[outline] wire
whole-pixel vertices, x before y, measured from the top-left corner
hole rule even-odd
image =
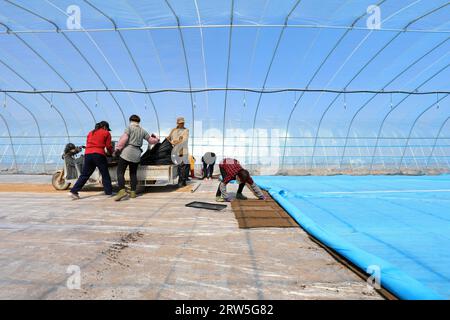
[[[60,29],[60,32],[68,33],[87,32],[91,33],[96,32],[130,31],[151,30],[191,29],[196,29],[200,28],[207,29],[212,29],[231,28],[229,24],[197,24],[193,25],[189,25],[153,26],[124,27],[110,28],[98,28],[76,29]],[[382,32],[392,32],[419,33],[442,34],[446,34],[450,33],[450,30],[446,29],[441,30],[437,29],[411,29],[405,30],[397,28],[390,28],[370,29],[366,27],[362,27],[341,25],[311,24],[288,24],[286,28],[309,29],[320,29],[343,30],[356,30]],[[17,34],[40,33],[56,33],[57,31],[50,29],[31,29],[19,30],[7,29],[0,32],[0,34]],[[285,26],[282,24],[264,24],[254,23],[252,24],[234,24],[232,28],[281,28]]]
[[[153,90],[145,89],[82,89],[60,90],[49,89],[39,90],[0,89],[1,93],[35,94],[69,94],[109,92],[119,92],[124,93],[147,94],[174,93],[180,93],[189,94],[209,92],[227,91],[246,92],[264,94],[272,94],[288,92],[322,93],[347,94],[390,94],[425,95],[450,94],[450,90],[424,91],[412,90],[414,91],[402,90],[364,90],[366,89],[356,90],[328,89],[296,88],[274,88],[270,89],[242,88],[235,88],[230,87],[226,88],[214,88],[170,89],[157,89]]]

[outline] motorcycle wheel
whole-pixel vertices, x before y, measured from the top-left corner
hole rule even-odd
[[[60,175],[63,173],[60,171],[56,171],[52,176],[52,183],[53,187],[57,190],[66,190],[69,188],[70,184],[69,182],[66,182],[64,178],[61,178],[60,180]]]

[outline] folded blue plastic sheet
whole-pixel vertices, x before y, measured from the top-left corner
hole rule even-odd
[[[255,177],[255,181],[264,189],[268,190],[274,199],[310,234],[364,270],[371,266],[379,266],[381,273],[381,285],[402,299],[450,299],[450,175],[441,176],[319,176],[265,176]]]

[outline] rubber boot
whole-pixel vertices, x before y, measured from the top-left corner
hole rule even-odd
[[[137,197],[136,192],[137,191],[131,191],[130,193],[130,197],[131,199],[135,199]]]
[[[247,200],[248,198],[241,193],[237,193],[236,195],[236,199],[241,200]]]
[[[185,164],[184,171],[184,180],[183,178],[184,182],[183,185],[185,186],[187,185],[187,181],[190,181],[191,180],[190,175],[190,168],[189,164]]]
[[[184,164],[180,164],[178,167],[178,172],[179,178],[178,183],[178,187],[182,187],[187,185],[186,180],[187,180],[187,176],[186,165]]]
[[[114,200],[116,201],[120,201],[121,200],[127,196],[128,196],[128,192],[127,194],[126,189],[122,189],[116,194],[118,195],[116,195]]]

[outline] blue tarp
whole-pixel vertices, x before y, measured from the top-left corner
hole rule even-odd
[[[364,270],[373,265],[379,266],[381,273],[381,285],[402,299],[450,299],[450,175],[436,176],[299,176],[280,177],[268,176],[255,177],[255,181],[288,211],[305,230],[326,245],[342,255]]]

